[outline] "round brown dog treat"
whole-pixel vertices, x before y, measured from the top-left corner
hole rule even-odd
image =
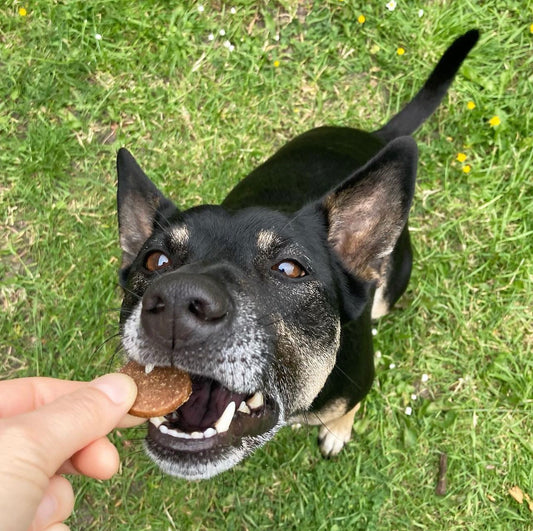
[[[133,416],[148,418],[166,415],[179,407],[187,401],[192,391],[192,383],[188,374],[181,370],[170,367],[154,367],[148,375],[145,371],[145,367],[134,361],[130,361],[119,370],[131,377],[135,382],[138,390],[136,399],[129,412]]]

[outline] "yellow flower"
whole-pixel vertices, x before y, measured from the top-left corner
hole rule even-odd
[[[458,153],[456,159],[457,161],[461,162],[461,163],[465,161],[467,157],[467,155],[463,153]]]
[[[473,110],[476,106],[476,104],[472,101],[468,101],[467,103],[467,107],[469,110]]]
[[[497,116],[493,116],[489,121],[490,126],[495,127],[501,124],[501,121],[499,117]]]
[[[400,55],[400,56],[405,54],[405,49],[401,47],[400,46],[397,50],[397,54]]]
[[[27,11],[24,7],[20,7],[18,11],[19,15],[23,17],[27,16]]]
[[[530,33],[533,33],[533,24],[531,24],[530,29]]]
[[[280,61],[279,60],[275,60],[273,64],[273,65],[275,68],[279,68],[280,64]]]
[[[358,18],[357,20],[360,24],[364,24],[366,20],[365,16],[361,14]]]
[[[462,171],[465,173],[469,173],[471,170],[471,166],[469,165],[465,165],[464,167],[463,165]]]

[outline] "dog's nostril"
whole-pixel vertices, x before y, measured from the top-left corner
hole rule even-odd
[[[189,312],[196,316],[200,318],[205,318],[205,314],[203,310],[203,306],[205,306],[198,300],[194,300],[189,303],[189,307],[188,308]]]
[[[190,302],[188,308],[189,312],[199,319],[205,321],[214,321],[223,318],[227,313],[227,309],[225,305],[220,303],[218,304],[214,301],[206,301],[199,299],[195,299]]]
[[[155,295],[151,297],[143,299],[143,310],[153,314],[158,314],[164,312],[166,307],[165,302],[162,297]]]

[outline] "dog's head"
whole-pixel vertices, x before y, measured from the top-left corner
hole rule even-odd
[[[122,343],[128,357],[146,366],[176,366],[190,373],[194,392],[184,405],[164,418],[151,419],[146,445],[149,455],[169,474],[190,478],[206,478],[230,468],[272,437],[291,416],[304,413],[318,395],[335,364],[343,322],[356,318],[368,302],[369,291],[379,279],[408,215],[416,169],[416,147],[410,138],[393,141],[365,166],[324,197],[290,215],[258,207],[229,212],[218,206],[202,206],[182,211],[160,193],[125,149],[118,152],[118,202],[120,241],[123,253],[120,276],[124,294],[121,316]]]

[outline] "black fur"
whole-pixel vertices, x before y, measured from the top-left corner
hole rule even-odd
[[[405,290],[410,277],[412,257],[407,221],[414,192],[418,148],[409,136],[436,109],[464,58],[479,38],[475,29],[456,40],[443,56],[420,92],[403,110],[374,134],[346,127],[320,127],[296,137],[239,183],[219,206],[200,206],[182,212],[160,193],[125,149],[118,153],[118,213],[123,260],[120,278],[125,289],[121,317],[123,344],[128,356],[144,365],[177,366],[193,375],[193,393],[189,402],[165,418],[163,431],[151,422],[147,442],[148,452],[167,473],[190,478],[206,478],[229,468],[273,436],[281,425],[302,420],[327,426],[320,446],[326,456],[337,452],[343,444],[330,446],[338,432],[347,440],[355,407],[368,393],[374,376],[371,318],[373,303],[381,313],[389,310]],[[264,404],[251,413],[236,413],[228,430],[213,435],[212,426],[231,402],[246,403],[258,390],[264,397]],[[203,438],[189,438],[189,432],[204,433]]]

